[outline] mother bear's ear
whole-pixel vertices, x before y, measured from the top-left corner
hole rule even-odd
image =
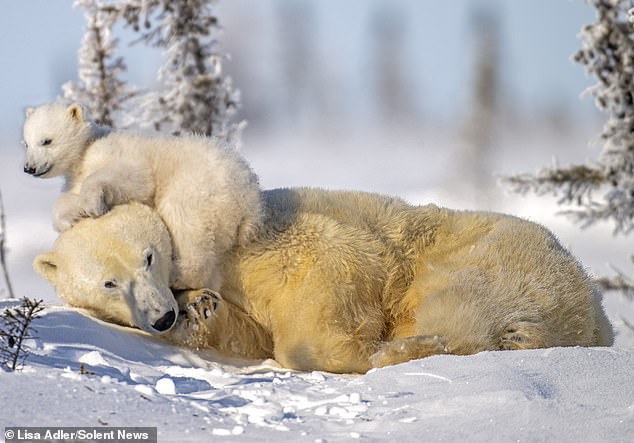
[[[56,265],[57,258],[55,252],[49,252],[47,253],[41,254],[36,257],[33,263],[34,269],[43,277],[51,283],[55,284],[57,275],[57,263]]]

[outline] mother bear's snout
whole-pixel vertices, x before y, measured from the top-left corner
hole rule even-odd
[[[176,318],[176,312],[172,309],[155,322],[152,326],[156,330],[160,332],[164,332],[171,328],[175,322]]]

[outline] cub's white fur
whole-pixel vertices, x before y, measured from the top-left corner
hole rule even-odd
[[[174,243],[175,265],[170,284],[174,288],[203,288],[220,289],[222,277],[218,260],[233,244],[246,244],[261,222],[261,198],[257,178],[248,165],[235,151],[208,138],[191,136],[182,137],[145,135],[110,130],[97,126],[87,118],[81,106],[52,103],[27,110],[23,133],[26,150],[25,172],[44,178],[63,176],[66,180],[63,193],[55,205],[54,224],[57,230],[65,231],[82,218],[101,216],[114,206],[132,201],[148,204],[156,209],[168,228]]]

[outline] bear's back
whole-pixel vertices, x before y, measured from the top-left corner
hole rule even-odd
[[[264,191],[263,196],[266,214],[266,224],[273,225],[285,225],[291,223],[298,214],[318,214],[345,225],[373,233],[380,237],[388,237],[394,240],[405,232],[406,227],[429,211],[436,212],[437,208],[433,205],[421,207],[415,207],[398,198],[385,196],[378,194],[354,191],[332,191],[315,188],[283,188]]]

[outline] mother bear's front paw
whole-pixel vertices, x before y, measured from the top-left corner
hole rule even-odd
[[[179,306],[179,313],[177,326],[189,329],[193,331],[198,330],[201,325],[208,325],[212,321],[222,299],[219,294],[209,289],[202,289],[200,290],[184,291],[178,294],[177,299]]]
[[[213,316],[218,308],[221,299],[219,294],[209,289],[203,289],[198,291],[190,291],[196,293],[191,296],[190,301],[180,313],[186,315],[189,320],[196,323],[207,323]]]
[[[221,300],[220,295],[213,291],[208,289],[200,289],[202,290],[180,291],[176,296],[179,306],[179,313],[176,324],[169,333],[168,338],[173,342],[195,348],[203,348],[207,347],[208,341],[209,329],[215,319],[215,314],[220,304]]]

